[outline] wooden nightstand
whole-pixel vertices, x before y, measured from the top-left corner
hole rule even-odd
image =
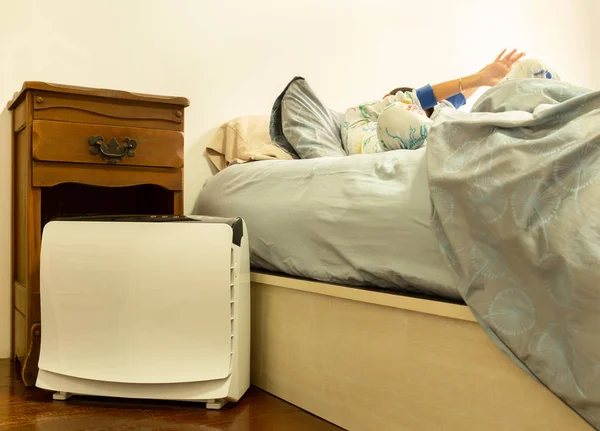
[[[184,108],[190,105],[186,98],[157,96],[107,90],[57,85],[40,82],[26,82],[8,106],[12,111],[14,168],[13,221],[13,357],[21,361],[24,384],[31,386],[35,384],[41,332],[39,294],[40,290],[39,267],[41,236],[44,225],[53,217],[80,214],[181,214],[183,210]]]

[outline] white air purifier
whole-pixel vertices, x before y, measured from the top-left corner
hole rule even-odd
[[[42,237],[40,279],[42,335],[37,386],[54,392],[54,399],[66,399],[72,394],[146,399],[204,401],[208,408],[221,408],[226,402],[239,400],[250,385],[250,279],[247,229],[241,219],[222,219],[191,216],[119,216],[115,217],[86,217],[52,221],[45,226]]]

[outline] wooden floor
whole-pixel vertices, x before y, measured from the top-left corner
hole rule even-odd
[[[12,362],[8,360],[0,360],[0,430],[72,431],[81,430],[171,430],[290,431],[335,431],[341,429],[309,414],[283,401],[253,387],[237,405],[225,407],[222,411],[207,411],[202,404],[137,401],[82,397],[75,397],[66,402],[52,402],[51,393],[34,388],[25,388],[18,379]]]

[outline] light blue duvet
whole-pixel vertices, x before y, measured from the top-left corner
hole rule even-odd
[[[353,286],[376,287],[406,292],[411,291],[461,300],[450,270],[439,250],[430,222],[432,210],[428,187],[425,152],[423,148],[365,155],[282,161],[265,161],[230,166],[209,180],[198,197],[194,213],[225,217],[240,216],[244,218],[249,232],[252,266],[264,269],[316,280]]]
[[[430,189],[435,211],[433,226],[447,261],[451,266],[461,295],[497,343],[515,360],[596,428],[600,430],[600,93],[559,81],[545,80],[508,81],[486,92],[474,107],[472,114],[443,108],[435,118],[428,143],[427,158]]]

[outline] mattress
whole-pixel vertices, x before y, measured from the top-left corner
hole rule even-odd
[[[375,154],[300,160],[280,160],[256,162],[230,166],[207,181],[197,199],[193,214],[224,217],[243,217],[248,227],[252,267],[314,280],[351,286],[375,288],[398,292],[423,294],[457,300],[461,299],[452,274],[443,257],[430,224],[432,212],[426,167],[425,148],[415,150],[401,150]]]

